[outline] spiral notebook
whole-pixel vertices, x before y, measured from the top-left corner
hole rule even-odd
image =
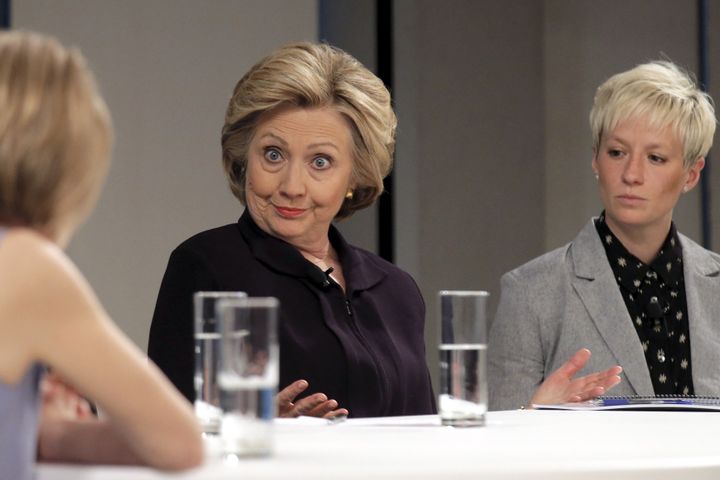
[[[572,403],[552,404],[533,404],[533,408],[541,410],[567,410],[582,411],[605,410],[660,411],[702,411],[707,412],[711,411],[720,412],[720,397],[698,396],[669,396],[603,396],[589,401]]]

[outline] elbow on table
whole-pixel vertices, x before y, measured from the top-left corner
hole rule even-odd
[[[161,446],[157,447],[147,462],[151,467],[168,471],[176,471],[185,470],[197,467],[203,463],[204,455],[202,438],[198,430],[195,435],[187,435],[179,436],[166,442]]]

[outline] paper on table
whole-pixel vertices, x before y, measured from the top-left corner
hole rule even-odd
[[[596,399],[584,402],[556,404],[533,404],[533,408],[545,410],[578,410],[582,411],[593,410],[624,410],[647,411],[720,411],[720,398],[716,397],[667,396],[669,397],[639,396],[611,397],[600,397]]]

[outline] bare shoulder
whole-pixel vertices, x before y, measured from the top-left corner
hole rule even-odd
[[[58,246],[33,230],[27,229],[14,229],[9,231],[0,244],[0,269],[3,273],[0,277],[0,295],[6,296],[5,300],[16,300],[31,296],[37,299],[46,299],[45,295],[52,292],[59,292],[68,293],[67,289],[77,288],[84,289],[86,285],[84,279],[72,262]]]
[[[34,306],[42,302],[42,292],[49,283],[44,274],[48,269],[41,266],[48,263],[48,259],[58,258],[51,243],[32,230],[20,229],[10,229],[0,242],[0,331],[5,332],[0,337],[0,378],[7,382],[14,383],[19,380],[32,362],[38,360],[34,344],[37,334],[45,330],[44,326],[37,321],[37,316],[33,314]]]
[[[13,332],[12,338],[0,343],[20,358],[27,357],[31,360],[43,360],[46,356],[45,349],[57,335],[74,323],[82,323],[93,317],[97,317],[102,311],[90,287],[72,262],[57,245],[33,231],[26,229],[11,229],[0,243],[0,308],[0,325],[4,330]]]

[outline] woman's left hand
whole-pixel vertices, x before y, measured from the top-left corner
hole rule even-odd
[[[278,412],[278,417],[290,417],[307,416],[329,418],[348,415],[348,410],[344,408],[338,408],[338,402],[332,399],[328,399],[324,393],[315,393],[293,403],[295,398],[309,386],[308,382],[304,380],[298,380],[286,387],[277,394]]]
[[[623,369],[619,366],[615,366],[603,371],[594,373],[583,377],[573,378],[573,376],[583,368],[591,356],[591,352],[584,348],[577,351],[569,360],[547,377],[535,392],[531,400],[531,404],[552,404],[583,401],[591,399],[603,394],[621,381],[620,374]]]

